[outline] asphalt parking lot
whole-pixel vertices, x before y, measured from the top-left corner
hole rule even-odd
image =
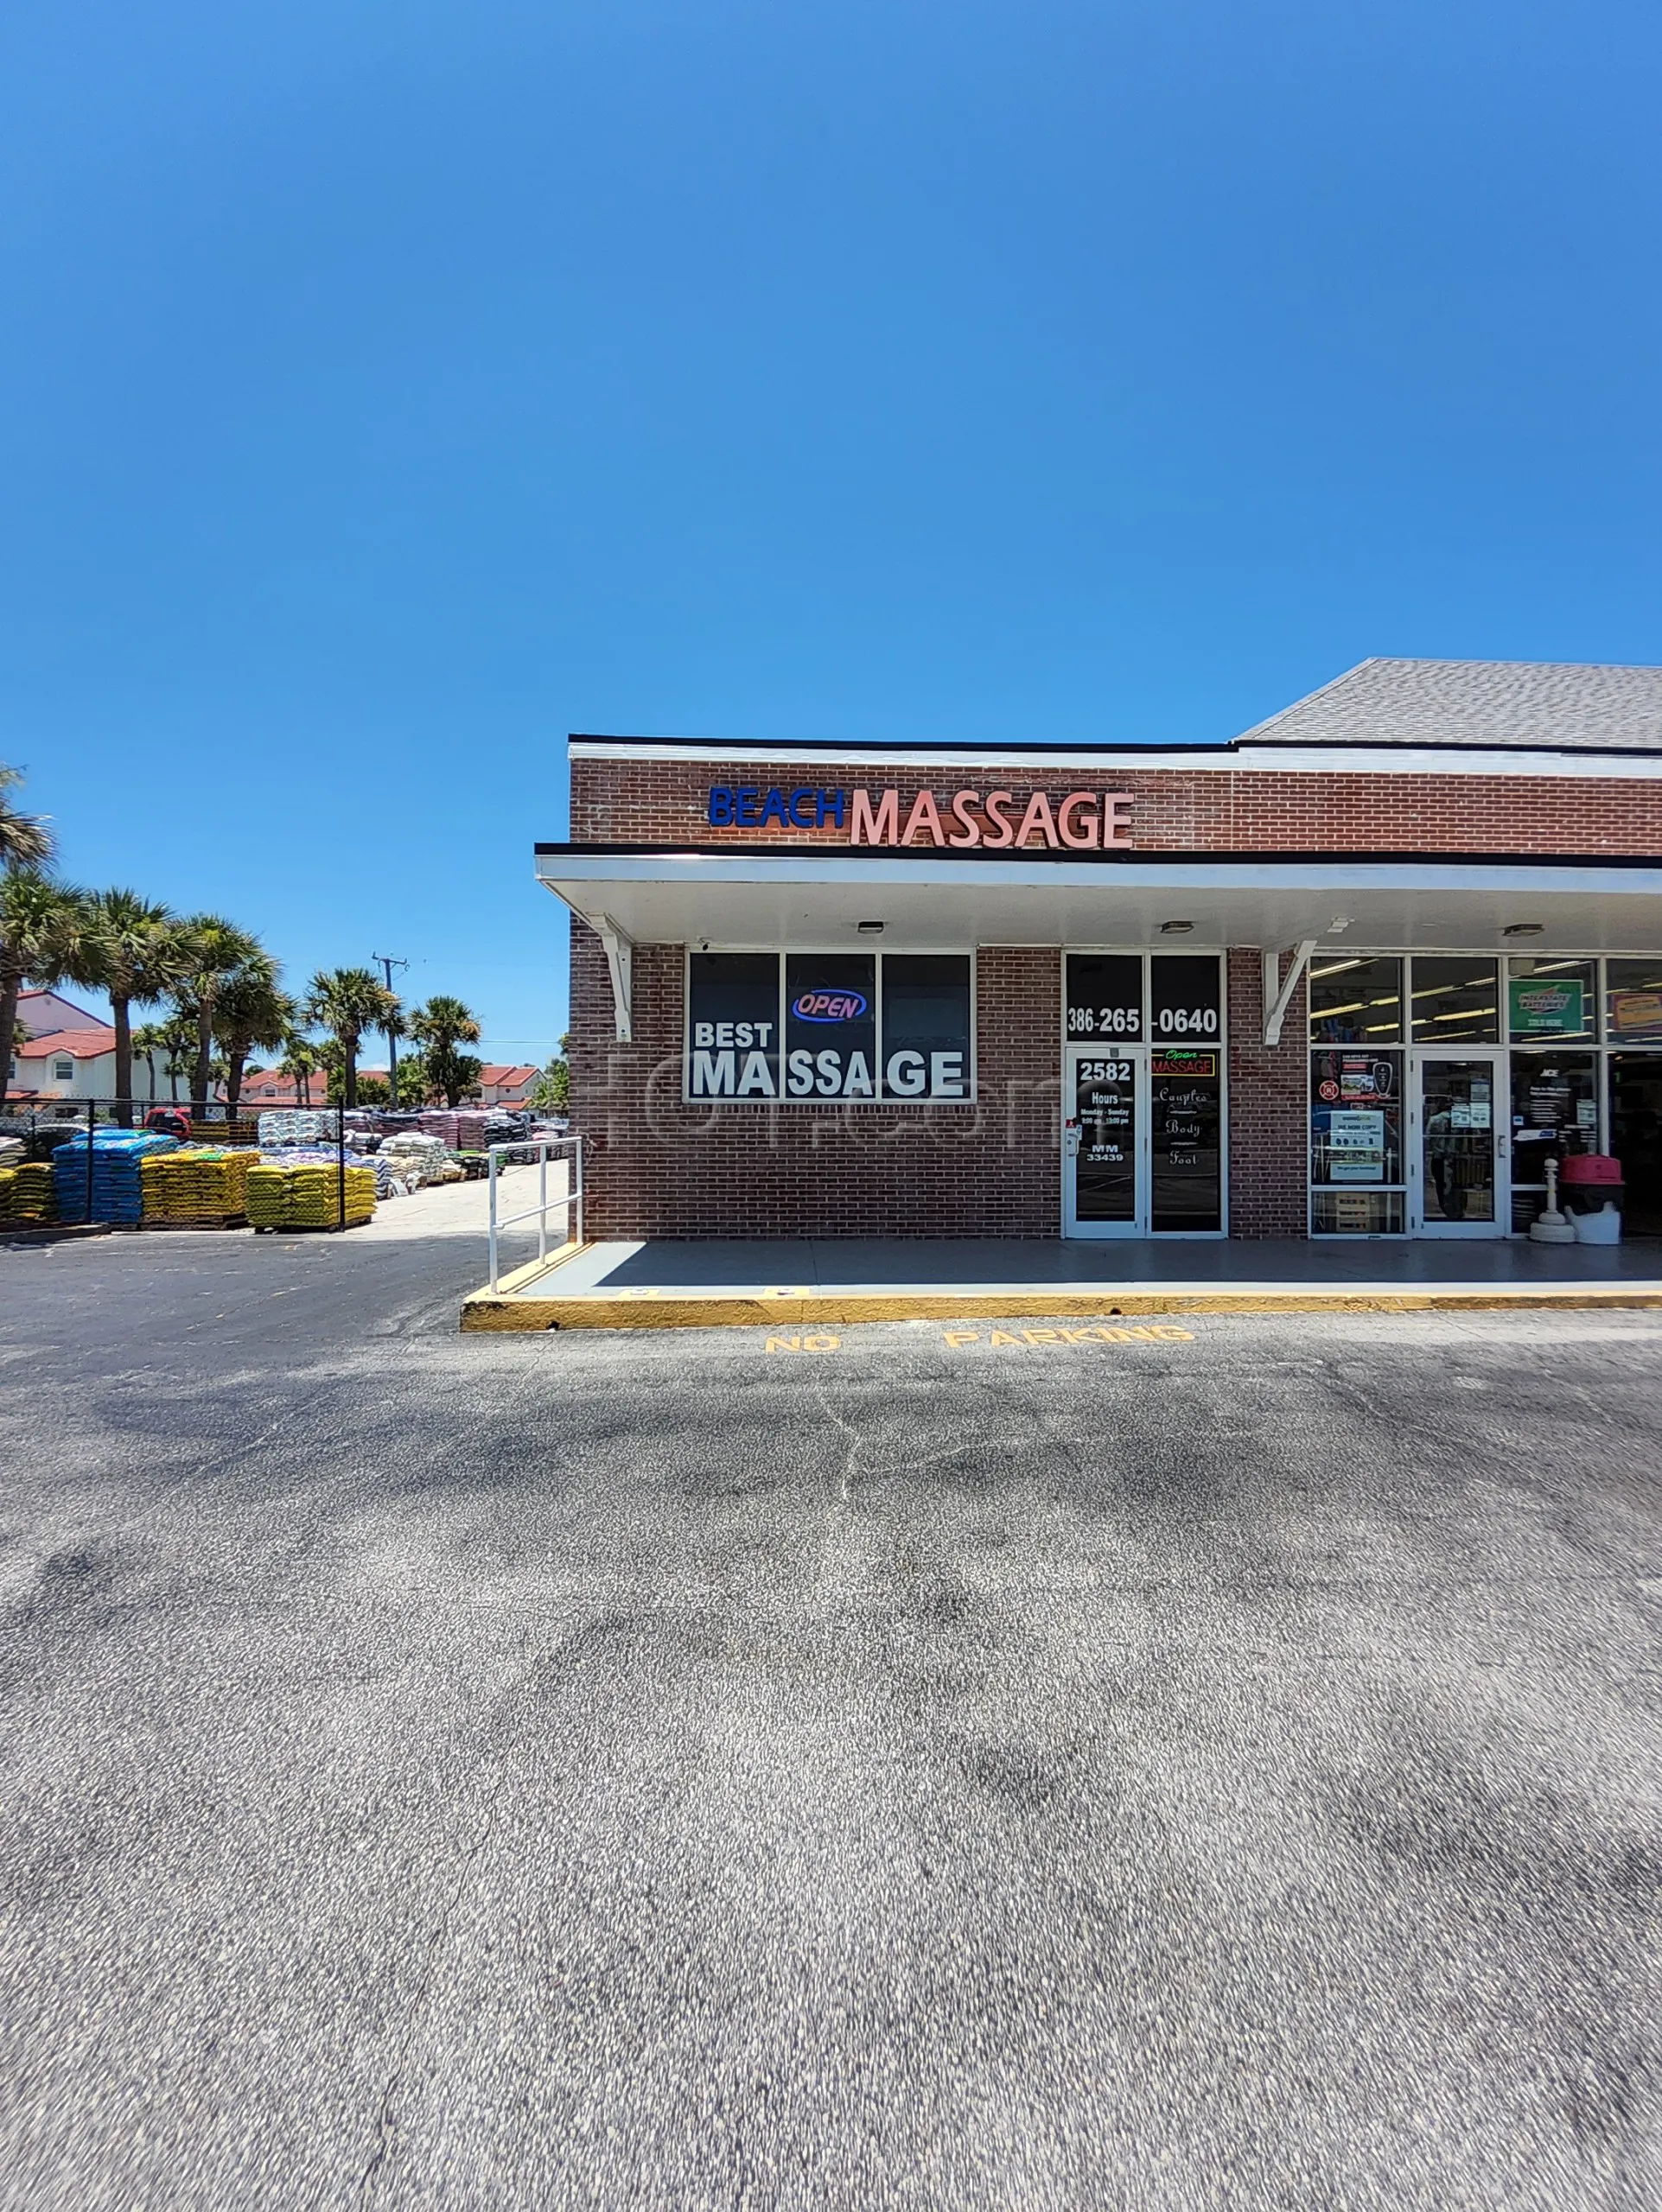
[[[1189,1319],[1165,1336],[914,1323],[774,1342],[757,1332],[461,1338],[455,1306],[481,1272],[473,1243],[172,1236],[0,1250],[0,2202],[9,2207],[743,2207],[1484,2208],[1637,2212],[1662,2202],[1661,1314]]]

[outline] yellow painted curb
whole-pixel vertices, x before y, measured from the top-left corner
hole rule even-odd
[[[544,1298],[509,1293],[506,1279],[497,1294],[481,1289],[463,1301],[460,1326],[464,1332],[739,1327],[778,1329],[920,1319],[945,1321],[1050,1316],[1104,1319],[1131,1315],[1187,1313],[1248,1314],[1662,1308],[1662,1289],[1618,1287],[1512,1289],[1506,1287],[1356,1292],[1314,1288],[1185,1291],[1031,1291],[1006,1287],[977,1292],[834,1293],[619,1292]]]

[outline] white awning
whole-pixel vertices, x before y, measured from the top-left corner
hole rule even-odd
[[[703,944],[730,949],[823,948],[860,940],[860,923],[882,922],[884,948],[947,950],[980,945],[1172,947],[1164,924],[1187,920],[1186,947],[1287,949],[1305,939],[1390,950],[1647,953],[1662,950],[1662,867],[1534,861],[1282,859],[1131,855],[1124,859],[981,858],[818,848],[791,853],[544,849],[536,856],[538,879],[589,925],[634,944]],[[1508,928],[1539,924],[1539,936],[1507,938]]]

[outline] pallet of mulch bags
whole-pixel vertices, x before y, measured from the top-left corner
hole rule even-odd
[[[249,1168],[246,1179],[246,1209],[250,1224],[258,1230],[332,1230],[360,1225],[373,1218],[376,1176],[372,1169],[353,1164],[344,1170],[344,1225],[341,1221],[342,1181],[339,1166],[327,1162],[290,1164],[263,1162]]]
[[[89,1136],[83,1131],[53,1150],[53,1166],[58,1218],[67,1222],[89,1221],[136,1227],[142,1217],[141,1166],[146,1158],[179,1149],[173,1137],[119,1128],[99,1128]]]
[[[247,1226],[247,1179],[255,1157],[249,1152],[206,1146],[193,1146],[145,1158],[141,1163],[143,1227],[228,1228]]]
[[[0,1224],[23,1228],[55,1224],[58,1217],[54,1173],[48,1162],[23,1162],[0,1171]]]

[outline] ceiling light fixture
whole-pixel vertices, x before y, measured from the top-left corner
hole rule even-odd
[[[864,935],[876,936],[882,933],[886,925],[881,920],[863,920],[857,924],[857,933]]]
[[[1183,934],[1192,932],[1196,925],[1192,920],[1180,919],[1163,922],[1161,925],[1161,933],[1165,934]]]
[[[1509,938],[1536,937],[1544,933],[1544,925],[1538,923],[1523,922],[1506,925],[1503,931],[1503,935]]]

